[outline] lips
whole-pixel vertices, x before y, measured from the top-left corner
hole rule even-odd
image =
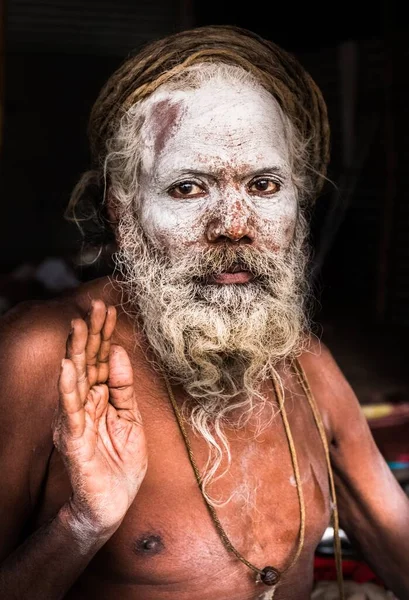
[[[211,276],[211,283],[222,284],[242,284],[250,282],[253,278],[253,275],[248,271],[236,271],[234,272],[223,272],[217,275]]]
[[[208,281],[209,283],[218,284],[242,284],[247,283],[254,278],[253,274],[245,268],[244,264],[236,263],[220,273],[215,274],[210,277]]]

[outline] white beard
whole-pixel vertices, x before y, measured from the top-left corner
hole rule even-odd
[[[308,325],[304,306],[307,294],[305,271],[308,255],[304,246],[307,228],[304,218],[300,216],[294,239],[289,248],[281,255],[267,250],[257,251],[249,245],[216,247],[200,254],[196,251],[186,255],[175,264],[163,253],[151,245],[130,214],[123,216],[118,228],[119,250],[115,256],[117,267],[121,274],[130,308],[139,316],[147,339],[161,366],[174,382],[182,384],[189,398],[182,408],[191,427],[208,441],[210,451],[204,485],[213,477],[223,458],[223,447],[229,463],[230,455],[228,442],[223,432],[223,425],[240,427],[263,411],[262,429],[268,426],[275,413],[275,404],[261,395],[261,383],[277,374],[275,368],[279,362],[300,352]],[[221,285],[205,283],[206,277],[225,271],[238,262],[255,276],[253,281],[246,284]],[[265,416],[265,408],[270,408],[271,419]],[[259,423],[256,429],[259,434],[261,427]]]

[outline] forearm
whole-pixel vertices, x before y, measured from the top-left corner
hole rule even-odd
[[[52,522],[43,526],[32,535],[5,560],[0,566],[0,598],[6,598],[10,600],[45,600],[59,600],[64,596],[86,567],[96,553],[114,533],[114,529],[108,532],[99,531],[84,520],[79,518],[74,515],[69,505],[64,505]]]
[[[367,528],[365,524],[361,523],[361,532],[359,536],[359,541],[355,539],[353,535],[350,535],[351,539],[359,549],[366,561],[373,570],[382,580],[387,587],[399,598],[403,600],[409,599],[409,522],[406,531],[406,538],[403,531],[398,531],[391,528],[390,532],[379,531],[376,536],[377,531],[376,526],[370,534],[363,534],[362,530]]]
[[[339,500],[341,507],[341,525],[353,543],[361,552],[364,558],[374,571],[395,594],[399,599],[409,599],[409,501],[393,480],[389,489],[390,497],[394,499],[385,510],[381,499],[372,505],[372,510],[367,506],[360,504],[356,497],[354,504],[345,494],[339,493]]]

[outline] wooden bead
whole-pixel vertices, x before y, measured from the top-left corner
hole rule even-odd
[[[262,569],[262,573],[260,575],[261,581],[266,585],[271,586],[277,584],[280,578],[280,573],[274,568],[270,566],[266,566],[266,567]]]

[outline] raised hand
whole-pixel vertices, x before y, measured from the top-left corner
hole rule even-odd
[[[70,476],[73,492],[70,502],[70,509],[77,519],[98,530],[117,529],[139,489],[145,475],[147,466],[147,455],[145,437],[133,386],[133,372],[127,352],[120,346],[110,344],[116,323],[116,309],[112,306],[106,307],[102,300],[94,300],[86,320],[78,319],[73,320],[59,379],[59,405],[54,425],[54,443],[61,454]]]

